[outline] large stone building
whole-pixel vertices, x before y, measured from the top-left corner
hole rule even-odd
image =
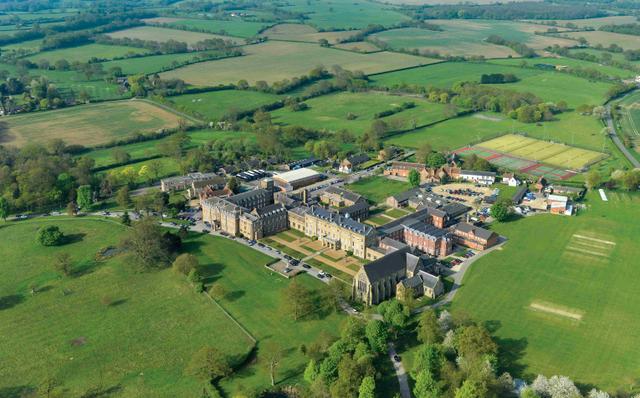
[[[435,259],[416,254],[411,248],[405,247],[394,251],[377,260],[362,266],[353,279],[352,292],[353,298],[361,300],[368,305],[374,305],[391,298],[396,297],[397,293],[401,291],[401,298],[405,298],[410,287],[415,295],[428,293],[427,294],[434,297],[443,292],[443,286],[438,277],[429,272],[437,268],[437,263]],[[422,286],[417,286],[421,280]]]
[[[387,237],[398,241],[429,255],[437,257],[443,257],[448,255],[452,252],[453,244],[453,240],[448,230],[420,220],[412,219],[386,231]]]
[[[189,188],[193,182],[201,182],[205,184],[215,183],[219,180],[220,176],[215,173],[207,173],[195,172],[197,173],[192,173],[182,176],[173,177],[161,179],[161,191],[166,192],[180,190],[185,190]]]
[[[257,189],[225,198],[219,197],[202,200],[203,221],[210,223],[214,230],[220,230],[235,236],[242,235],[250,239],[257,239],[277,233],[286,229],[288,225],[287,212],[284,206],[280,204],[274,204],[273,190],[263,189]]]
[[[317,206],[310,207],[300,207],[289,210],[289,226],[304,233],[308,236],[315,237],[321,242],[323,246],[336,250],[341,250],[352,252],[355,257],[366,258],[367,248],[371,246],[375,243],[375,231],[373,227],[359,222],[353,219]]]
[[[314,183],[320,181],[324,176],[314,170],[307,168],[301,168],[294,170],[274,175],[273,179],[276,185],[286,191],[292,191]]]
[[[369,217],[369,205],[367,200],[362,196],[356,193],[335,186],[331,186],[324,190],[320,196],[320,202],[326,205],[336,208],[338,213],[347,217],[360,221],[361,221]]]

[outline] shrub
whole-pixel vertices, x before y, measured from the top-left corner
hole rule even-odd
[[[37,235],[37,240],[41,245],[46,246],[55,246],[60,245],[63,241],[64,235],[57,226],[47,226],[39,229]]]

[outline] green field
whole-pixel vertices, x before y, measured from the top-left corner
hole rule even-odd
[[[536,124],[525,124],[508,118],[504,115],[489,113],[480,113],[448,120],[432,126],[389,138],[386,142],[403,147],[418,148],[421,144],[426,142],[439,150],[455,149],[509,132],[525,133],[532,137],[577,145],[602,152],[604,137],[602,132],[603,128],[602,124],[594,117],[580,115],[576,112],[569,112],[558,115],[554,121],[543,122],[541,126]]]
[[[190,53],[168,54],[148,56],[136,58],[132,58],[103,62],[103,66],[104,70],[108,70],[113,67],[117,66],[122,68],[124,74],[128,75],[141,74],[150,74],[155,72],[159,72],[179,66],[188,63],[194,62],[200,54],[211,54],[214,52],[195,53]]]
[[[536,49],[541,49],[556,44],[563,46],[571,46],[576,42],[564,39],[533,34],[537,31],[546,30],[538,25],[510,21],[476,20],[430,20],[429,22],[441,27],[443,31],[437,31],[415,28],[406,28],[390,30],[374,34],[373,37],[389,44],[392,48],[401,49],[414,49],[435,51],[443,55],[464,56],[482,56],[486,58],[501,58],[511,56],[517,57],[518,53],[507,47],[488,43],[484,40],[491,35],[497,35],[506,39],[522,43]]]
[[[300,24],[289,24],[285,23],[276,25],[264,31],[261,35],[273,40],[298,41],[316,43],[321,39],[325,39],[330,43],[336,43],[353,35],[359,32],[359,30],[354,30],[319,32],[314,28],[312,26]]]
[[[534,67],[535,64],[548,64],[562,66],[567,66],[571,68],[595,69],[609,76],[622,79],[626,79],[631,77],[635,77],[635,73],[633,71],[627,70],[592,62],[569,58],[561,57],[557,58],[547,57],[541,57],[525,61],[529,67]],[[524,61],[520,59],[503,59],[499,60],[491,60],[490,63],[500,65],[520,66],[520,64]]]
[[[177,109],[195,114],[202,119],[211,120],[219,119],[231,113],[252,110],[264,105],[270,104],[278,101],[281,97],[277,95],[248,90],[244,91],[236,90],[223,90],[196,94],[192,94],[170,97],[168,99]]]
[[[125,138],[132,134],[153,131],[163,128],[176,127],[179,119],[177,115],[143,101],[124,101],[91,105],[87,105],[58,110],[5,117],[2,121],[1,136],[2,143],[14,146],[21,146],[29,142],[36,142],[45,143],[50,140],[58,138],[62,139],[68,144],[76,144],[88,146],[106,143],[118,138]]]
[[[602,202],[596,192],[590,193],[586,201],[587,209],[576,217],[542,215],[493,226],[494,230],[509,239],[504,248],[480,259],[471,267],[453,304],[453,312],[464,312],[477,320],[491,325],[503,349],[504,362],[514,377],[563,374],[581,384],[614,391],[619,388],[627,389],[635,385],[640,366],[637,359],[640,355],[640,336],[632,331],[640,329],[640,320],[637,309],[640,304],[640,297],[636,293],[636,282],[640,275],[637,261],[640,251],[637,241],[640,225],[629,221],[640,218],[640,197],[629,193],[608,191],[609,202]],[[532,304],[545,309],[535,309]],[[563,316],[557,310],[565,311]]]
[[[267,43],[243,47],[247,55],[244,56],[195,64],[164,73],[160,77],[167,78],[180,78],[191,84],[202,86],[211,86],[223,83],[236,83],[243,78],[251,83],[262,80],[270,83],[308,74],[310,70],[318,66],[323,65],[328,68],[334,65],[339,65],[348,70],[359,70],[369,74],[420,65],[426,65],[437,61],[431,59],[387,52],[382,52],[371,54],[362,54],[325,48],[309,43],[282,42],[268,41]]]
[[[3,359],[3,376],[0,380],[0,391],[17,391],[6,396],[15,396],[36,386],[46,377],[54,377],[72,396],[81,396],[89,389],[99,386],[119,392],[117,396],[128,397],[153,396],[193,396],[201,391],[201,383],[183,373],[194,352],[206,345],[215,346],[238,361],[248,354],[253,344],[222,312],[202,296],[196,294],[186,282],[170,270],[144,273],[135,271],[121,255],[98,264],[94,259],[98,250],[110,245],[117,245],[126,229],[117,222],[89,219],[61,219],[0,224],[0,235],[3,242],[5,259],[0,270],[0,332],[4,338],[0,341],[0,355]],[[36,244],[34,238],[37,228],[46,224],[58,225],[65,234],[74,237],[75,242],[59,247],[45,248]],[[225,266],[258,268],[268,258],[243,248],[234,248],[235,257],[225,260]],[[80,276],[61,278],[52,268],[52,257],[61,252],[69,252]],[[29,287],[32,283],[42,291],[34,295],[29,294]],[[21,325],[19,333],[15,333],[15,325]],[[221,257],[212,257],[210,261],[216,261]],[[112,305],[102,304],[107,299]]]
[[[90,44],[82,46],[62,49],[42,52],[25,58],[35,63],[41,60],[48,60],[52,65],[56,61],[64,59],[71,63],[76,61],[79,62],[87,62],[93,58],[104,59],[110,59],[128,56],[135,54],[143,54],[148,53],[148,50],[133,47],[112,45],[94,44]]]
[[[564,33],[560,35],[570,38],[577,39],[584,37],[588,42],[590,46],[602,45],[602,46],[607,47],[612,44],[616,44],[626,50],[635,50],[640,49],[640,36],[635,36],[603,31],[589,31],[583,32],[576,32]]]
[[[305,13],[308,18],[308,23],[327,30],[336,29],[356,29],[365,27],[371,24],[393,25],[408,19],[408,17],[394,10],[392,7],[375,2],[365,1],[354,2],[347,0],[340,0],[328,2],[311,2],[304,0],[292,0],[287,3],[292,5],[283,7],[284,10],[288,11]]]
[[[260,22],[251,22],[232,20],[193,19],[183,18],[166,18],[160,17],[144,20],[150,24],[160,24],[172,27],[191,29],[205,32],[221,34],[239,37],[248,38],[254,36],[268,24]]]
[[[42,39],[35,39],[33,40],[25,41],[9,45],[2,47],[2,51],[23,50],[34,52],[38,52],[42,43]]]
[[[423,99],[418,98],[387,95],[379,93],[351,93],[345,92],[317,97],[307,101],[309,110],[295,112],[286,107],[272,112],[272,119],[274,123],[335,131],[346,129],[357,135],[363,134],[371,125],[374,119],[374,114],[383,111],[393,109],[407,102],[413,102],[416,106],[387,117],[381,118],[394,130],[410,129],[413,125],[420,126],[445,119],[445,105],[431,103]],[[352,120],[347,119],[349,112],[357,117]]]
[[[579,28],[594,28],[596,29],[604,25],[617,24],[623,24],[634,23],[638,20],[633,16],[630,15],[626,16],[614,16],[595,18],[565,20],[542,21],[539,22],[555,22],[559,26],[564,26],[569,23],[574,25]],[[532,23],[536,23],[538,21],[531,21]]]
[[[347,185],[344,187],[365,197],[370,201],[377,204],[383,204],[387,197],[409,190],[411,187],[408,182],[404,182],[385,178],[380,176],[376,176],[372,177],[364,178],[354,183]]]
[[[195,32],[173,29],[163,28],[151,26],[144,26],[140,27],[136,27],[114,32],[108,34],[108,36],[115,38],[128,38],[152,41],[161,42],[170,40],[174,40],[192,45],[200,41],[217,38],[229,40],[237,44],[243,44],[243,40],[241,39],[206,33]]]
[[[491,73],[514,73],[520,80],[516,83],[493,85],[502,88],[525,92],[530,92],[537,95],[544,100],[557,102],[563,100],[573,107],[583,104],[601,104],[605,99],[605,94],[611,85],[601,82],[593,82],[564,73],[484,63],[446,62],[422,67],[372,76],[374,84],[381,86],[389,86],[405,84],[412,84],[441,87],[451,87],[455,82],[468,81],[478,82],[482,74]]]

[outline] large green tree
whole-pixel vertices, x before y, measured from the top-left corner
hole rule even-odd
[[[0,196],[0,218],[2,218],[5,222],[10,212],[10,205],[8,200],[4,197]]]
[[[171,258],[171,250],[169,249],[167,240],[164,235],[162,229],[157,225],[153,219],[146,217],[134,224],[130,234],[124,241],[124,245],[131,253],[137,263],[145,269],[163,268],[170,264]]]
[[[413,391],[416,398],[440,398],[440,393],[437,382],[434,377],[432,373],[427,369],[423,369],[418,373]]]
[[[418,171],[414,169],[412,169],[409,173],[408,178],[409,184],[414,188],[419,186],[420,184],[420,175]]]
[[[510,199],[504,198],[499,200],[491,206],[490,211],[491,216],[501,223],[507,220],[511,214],[511,211],[513,204]]]
[[[227,357],[222,352],[215,348],[211,347],[203,347],[194,354],[187,368],[187,373],[199,379],[204,382],[210,382],[229,375],[232,371]]]
[[[358,394],[358,398],[375,398],[376,394],[375,393],[375,379],[371,376],[365,376],[362,380],[359,390]]]
[[[367,339],[371,348],[374,352],[379,353],[385,352],[388,338],[389,338],[387,329],[383,321],[376,320],[372,320],[368,322],[366,327],[365,332]]]
[[[77,198],[76,200],[78,207],[85,210],[90,208],[93,202],[93,193],[90,185],[83,185],[77,188]]]

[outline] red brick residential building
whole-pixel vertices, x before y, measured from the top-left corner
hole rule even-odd
[[[455,225],[452,229],[454,243],[476,250],[484,250],[493,246],[498,242],[498,235],[494,232],[475,226],[471,224],[462,222]]]

